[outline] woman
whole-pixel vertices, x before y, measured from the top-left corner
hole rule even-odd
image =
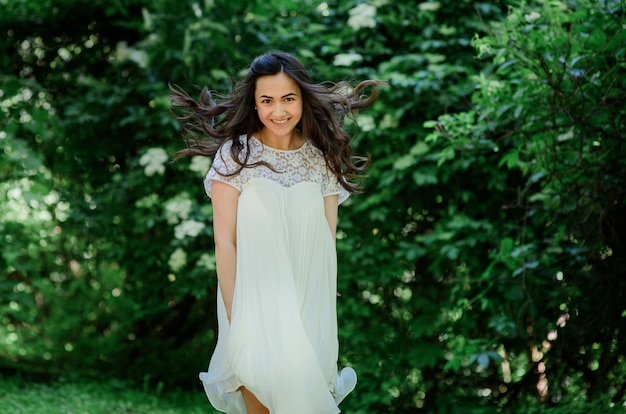
[[[339,412],[338,403],[356,386],[356,373],[347,367],[337,376],[336,266],[335,234],[339,204],[359,187],[352,181],[364,172],[369,160],[353,156],[349,136],[342,128],[344,115],[351,116],[353,110],[368,107],[377,97],[377,90],[362,100],[357,97],[363,88],[380,83],[372,80],[362,82],[353,89],[346,83],[328,86],[313,83],[304,66],[294,57],[283,52],[272,52],[258,57],[253,61],[245,78],[234,86],[230,97],[217,104],[207,89],[203,90],[198,102],[179,89],[172,89],[174,106],[183,109],[177,118],[184,122],[183,131],[188,147],[176,155],[201,155],[215,158],[205,178],[205,188],[212,201],[218,284],[218,341],[207,372],[200,374],[207,396],[215,408],[230,414],[334,414]]]

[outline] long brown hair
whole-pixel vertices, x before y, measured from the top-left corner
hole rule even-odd
[[[370,106],[379,97],[378,89],[373,87],[370,96],[362,95],[364,89],[385,83],[377,80],[365,80],[353,87],[347,82],[314,84],[307,70],[299,60],[285,52],[275,51],[257,57],[251,64],[247,75],[242,81],[233,83],[230,96],[217,103],[207,87],[202,89],[198,100],[192,99],[181,87],[170,85],[172,107],[177,110],[174,116],[182,122],[182,135],[188,147],[175,153],[175,160],[184,155],[197,155],[213,157],[224,142],[232,140],[231,153],[233,160],[242,167],[235,173],[257,164],[247,164],[247,154],[243,160],[239,158],[244,146],[238,138],[242,135],[250,136],[264,127],[254,109],[254,95],[257,78],[283,72],[297,83],[301,90],[303,99],[302,117],[296,128],[305,137],[309,139],[322,152],[328,167],[337,177],[342,186],[350,192],[358,192],[358,185],[353,180],[362,177],[371,159],[353,155],[350,135],[342,128],[345,116],[354,120],[354,111]]]

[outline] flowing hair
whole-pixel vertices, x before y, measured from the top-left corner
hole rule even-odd
[[[371,158],[353,155],[350,135],[344,130],[343,125],[346,116],[354,121],[354,112],[370,106],[379,96],[378,88],[373,87],[370,95],[364,95],[363,91],[368,87],[385,84],[378,80],[365,80],[353,87],[347,82],[317,84],[312,81],[308,72],[301,62],[287,53],[275,51],[260,56],[254,59],[245,78],[239,82],[233,82],[230,95],[217,102],[207,87],[202,88],[198,101],[193,99],[180,86],[170,85],[172,106],[177,112],[173,114],[182,124],[181,132],[187,147],[175,153],[175,160],[185,155],[214,157],[221,145],[227,141],[232,141],[231,150],[232,159],[241,167],[231,175],[239,173],[241,169],[253,167],[264,162],[249,164],[247,150],[243,159],[239,158],[244,147],[239,137],[246,134],[248,141],[252,134],[262,129],[263,125],[254,109],[254,96],[257,77],[284,73],[296,82],[301,89],[303,105],[301,119],[296,128],[300,134],[309,139],[322,153],[328,167],[346,190],[353,193],[358,192],[360,186],[353,181],[362,178]]]

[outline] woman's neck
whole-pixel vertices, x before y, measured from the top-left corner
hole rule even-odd
[[[268,130],[264,128],[255,135],[262,144],[276,149],[283,150],[294,150],[300,148],[304,144],[306,140],[299,134],[294,130],[290,133],[283,136],[271,134]]]

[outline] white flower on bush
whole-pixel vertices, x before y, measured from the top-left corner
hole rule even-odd
[[[354,63],[360,62],[362,60],[362,56],[357,53],[343,53],[335,55],[333,62],[333,66],[350,66]]]
[[[188,236],[189,237],[197,237],[200,233],[205,227],[204,223],[193,220],[186,220],[181,223],[174,228],[175,236],[178,239],[183,239]]]
[[[141,50],[129,47],[126,41],[122,41],[117,43],[116,48],[116,53],[115,57],[118,62],[123,62],[129,60],[135,63],[142,68],[146,68],[148,64],[148,56],[146,52]]]
[[[189,197],[188,193],[184,192],[166,201],[164,206],[165,214],[166,221],[170,224],[178,224],[181,220],[185,220],[188,218],[192,208],[192,201]]]
[[[177,248],[170,256],[169,261],[168,259],[168,264],[170,268],[173,272],[177,272],[185,266],[187,262],[187,255],[185,251],[181,248]]]
[[[165,168],[164,164],[169,158],[165,150],[161,148],[155,148],[157,147],[148,149],[146,153],[142,155],[139,160],[139,164],[144,167],[144,171],[147,176],[151,176],[157,173],[161,175],[165,173]]]
[[[203,253],[199,259],[197,263],[198,266],[201,266],[206,268],[209,270],[214,270],[216,269],[216,265],[215,256],[207,253]]]
[[[537,12],[533,11],[533,12],[524,15],[524,17],[527,23],[531,24],[538,20],[541,16],[542,15]]]
[[[359,118],[358,122],[359,128],[361,131],[369,131],[373,130],[377,127],[376,126],[374,118],[370,115],[361,115]]]
[[[192,158],[189,168],[191,171],[203,174],[207,172],[211,165],[211,159],[208,157],[200,156],[196,156]]]
[[[349,11],[350,16],[348,20],[348,24],[353,30],[357,31],[360,29],[365,27],[374,28],[376,25],[375,17],[377,13],[377,9],[375,6],[363,3],[361,3]]]

